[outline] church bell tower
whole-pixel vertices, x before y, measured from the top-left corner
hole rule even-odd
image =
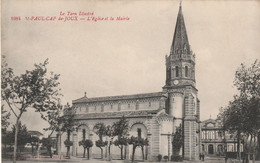
[[[189,43],[182,10],[182,6],[180,2],[179,10],[172,43],[169,56],[166,55],[166,81],[163,90],[168,96],[166,104],[166,112],[174,118],[173,127],[173,131],[175,132],[177,127],[181,126],[183,131],[184,139],[184,143],[182,147],[180,154],[184,156],[184,159],[193,160],[197,160],[199,154],[200,148],[199,117],[200,113],[199,112],[200,108],[199,103],[200,103],[197,95],[198,90],[196,89],[195,72],[195,53],[192,51]]]
[[[187,85],[191,85],[195,88],[195,55],[191,49],[189,43],[183,15],[182,10],[182,6],[180,5],[176,23],[175,30],[171,47],[170,54],[169,56],[166,56],[166,83],[165,87],[175,87]]]

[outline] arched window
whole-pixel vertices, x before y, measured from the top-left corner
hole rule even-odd
[[[185,66],[185,77],[188,77],[188,66]]]
[[[171,70],[170,66],[167,70],[167,78],[170,79],[171,77]]]
[[[83,140],[87,139],[86,138],[86,130],[84,128],[82,131]]]
[[[177,65],[175,68],[176,74],[175,72],[177,78],[178,76],[179,78],[179,67]]]
[[[174,77],[174,69],[172,67],[170,71],[171,75],[171,79],[175,78]]]
[[[142,132],[141,128],[137,128],[138,139],[139,138],[141,138],[141,132]]]

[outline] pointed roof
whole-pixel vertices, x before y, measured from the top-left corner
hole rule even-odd
[[[181,53],[180,52],[181,49],[182,51],[182,53],[186,53],[190,54],[190,48],[187,34],[185,24],[183,15],[182,10],[182,6],[180,2],[179,10],[177,18],[173,40],[171,48],[171,54]],[[178,50],[179,52],[176,51]]]

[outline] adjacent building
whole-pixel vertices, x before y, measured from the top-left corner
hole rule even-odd
[[[216,119],[216,120],[209,118],[211,119],[206,120],[201,123],[201,132],[202,130],[201,137],[202,147],[202,151],[204,151],[206,155],[216,155],[221,156],[225,155],[225,147],[228,153],[229,152],[237,152],[237,138],[232,134],[226,131],[224,132],[222,127],[220,119]],[[241,153],[243,150],[243,144],[241,143],[240,148]]]

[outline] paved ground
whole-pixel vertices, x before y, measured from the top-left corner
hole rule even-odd
[[[28,163],[34,162],[41,163],[52,162],[57,163],[61,162],[78,163],[130,163],[130,161],[114,160],[110,161],[106,161],[95,159],[90,160],[79,158],[72,158],[74,159],[66,160],[60,160],[62,161],[57,160],[53,160],[49,159],[50,160],[45,159],[44,161],[38,160],[33,160],[17,161],[17,163],[25,163],[30,162]],[[204,162],[200,161],[185,161],[182,163],[225,163],[224,158],[212,157],[206,157]],[[238,163],[237,161],[233,160],[228,160],[228,163]],[[12,161],[2,160],[3,163],[12,163]],[[138,161],[136,162],[140,163],[143,161]],[[260,161],[256,161],[256,163],[260,163]],[[167,162],[170,163],[174,163],[172,162]],[[158,162],[154,162],[152,163],[156,163]]]

